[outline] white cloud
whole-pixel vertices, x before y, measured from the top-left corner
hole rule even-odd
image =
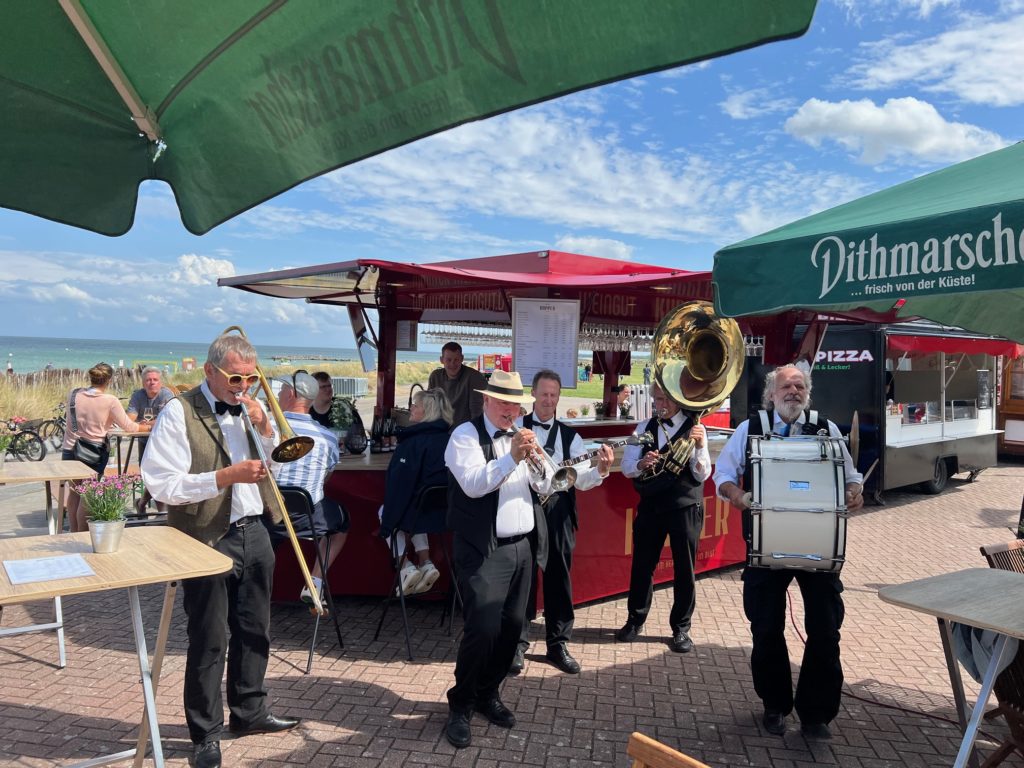
[[[815,99],[808,100],[785,123],[786,132],[818,149],[827,141],[834,141],[849,152],[859,153],[859,161],[866,164],[877,164],[887,161],[902,163],[951,163],[970,158],[1002,147],[1009,143],[996,134],[972,125],[945,120],[932,105],[914,98],[889,99],[881,107],[867,99],[834,103]]]
[[[957,8],[960,4],[960,0],[832,0],[846,12],[847,17],[860,23],[869,10],[872,14],[894,15],[908,11],[910,15],[922,18],[927,18],[938,8]]]
[[[44,286],[32,286],[28,289],[33,298],[45,302],[60,301],[86,305],[96,304],[98,300],[81,289],[63,282]]]
[[[950,95],[963,102],[1001,107],[1021,105],[1024,101],[1024,79],[1019,75],[1024,69],[1024,14],[1007,19],[992,21],[987,17],[971,16],[957,26],[936,36],[907,43],[902,35],[862,47],[862,61],[850,69],[849,75],[855,86],[868,90],[897,88],[913,84],[926,92]]]
[[[745,90],[732,90],[725,100],[719,103],[723,112],[734,119],[745,120],[774,113],[789,111],[795,106],[795,101],[790,98],[772,98],[769,90],[765,88]]]
[[[621,241],[603,238],[578,236],[563,236],[555,242],[554,250],[622,260],[632,260],[634,248]]]
[[[173,270],[169,273],[169,278],[173,281],[195,286],[215,284],[217,279],[221,277],[229,277],[235,274],[234,266],[230,261],[193,254],[185,254],[177,258],[178,268]]]

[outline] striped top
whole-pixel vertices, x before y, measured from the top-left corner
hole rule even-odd
[[[276,465],[275,474],[279,485],[290,485],[303,487],[308,491],[314,504],[318,503],[324,498],[324,483],[340,459],[337,437],[331,432],[313,421],[309,414],[288,412],[284,415],[297,436],[308,436],[314,440],[314,447],[307,455],[296,461]]]

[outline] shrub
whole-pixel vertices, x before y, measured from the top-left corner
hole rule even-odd
[[[87,479],[79,482],[76,488],[88,513],[88,519],[98,522],[120,521],[124,519],[126,510],[130,505],[133,493],[141,488],[141,479],[138,475],[107,476],[101,479]]]

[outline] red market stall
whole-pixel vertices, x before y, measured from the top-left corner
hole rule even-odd
[[[401,339],[413,338],[431,324],[441,326],[433,336],[472,343],[487,338],[500,343],[511,332],[513,299],[558,299],[579,301],[579,345],[594,349],[594,369],[604,373],[604,400],[608,413],[614,413],[619,375],[629,373],[633,352],[646,352],[660,320],[676,306],[693,299],[711,300],[710,274],[553,251],[541,251],[467,260],[421,264],[365,259],[218,280],[219,284],[269,296],[346,306],[359,348],[374,347],[377,355],[376,415],[387,415],[395,405],[395,365]],[[348,543],[331,570],[331,587],[337,594],[384,595],[393,579],[388,550],[378,535],[378,510],[384,495],[384,477],[390,453],[344,457],[328,483],[328,494],[342,503],[353,519]],[[599,488],[579,494],[580,528],[574,558],[573,576],[575,600],[580,603],[627,592],[632,549],[631,524],[638,499],[630,481],[616,470]],[[706,571],[742,562],[745,552],[738,512],[715,499],[711,482],[704,487],[707,513],[698,553],[697,571]],[[573,422],[585,440],[628,435],[636,427],[636,421],[614,417]],[[290,553],[282,553],[275,582],[275,598],[294,599],[300,585]],[[668,548],[654,578],[658,584],[672,579],[671,554]],[[708,422],[727,426],[728,414],[712,414]],[[444,559],[435,542],[435,563]]]

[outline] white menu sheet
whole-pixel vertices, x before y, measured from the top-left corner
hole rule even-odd
[[[3,562],[6,571],[12,585],[16,585],[35,582],[90,576],[94,575],[94,571],[79,553],[68,555],[8,561]]]
[[[577,372],[580,304],[578,300],[512,298],[512,319],[513,369],[520,374],[524,385],[528,388],[534,374],[541,369],[552,369],[560,375],[563,389],[575,389],[577,384]]]

